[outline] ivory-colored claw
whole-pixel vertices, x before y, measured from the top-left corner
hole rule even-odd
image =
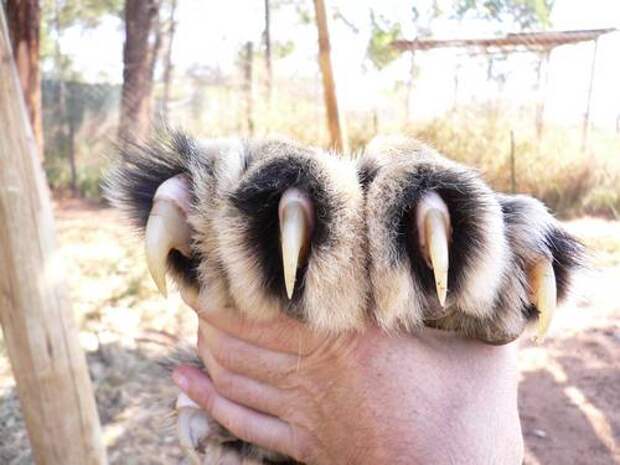
[[[430,209],[426,214],[424,222],[425,233],[427,252],[434,275],[437,295],[442,308],[445,304],[448,285],[449,255],[448,251],[449,237],[449,227],[446,223],[443,213],[437,209]]]
[[[531,299],[539,312],[539,316],[537,328],[536,340],[541,341],[547,332],[554,314],[557,305],[556,284],[555,275],[551,260],[544,258],[533,266],[530,272]]]
[[[290,300],[294,291],[297,271],[298,267],[308,251],[313,220],[310,200],[306,194],[295,188],[290,188],[283,195],[280,201],[279,208],[280,235],[281,243],[284,278],[287,295]]]
[[[200,465],[202,462],[196,451],[200,446],[203,440],[207,438],[210,432],[209,419],[207,413],[200,409],[188,406],[185,406],[177,409],[177,434],[180,444],[195,465]]]
[[[147,222],[145,237],[145,247],[147,266],[158,289],[163,295],[167,297],[166,278],[166,269],[167,257],[171,250],[176,249],[186,256],[190,256],[190,245],[191,231],[185,215],[174,201],[163,198],[155,201]]]

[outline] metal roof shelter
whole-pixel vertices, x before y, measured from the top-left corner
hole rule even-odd
[[[594,48],[591,66],[588,92],[587,105],[585,110],[582,131],[582,149],[586,150],[590,123],[590,110],[598,47],[599,36],[617,31],[616,27],[603,29],[510,33],[504,36],[480,38],[462,38],[440,39],[428,37],[422,37],[411,40],[399,40],[392,42],[392,46],[398,50],[414,54],[418,51],[427,51],[435,49],[457,48],[466,49],[471,53],[477,52],[484,54],[511,53],[524,52],[535,53],[541,55],[541,65],[544,63],[546,70],[551,51],[559,46],[590,41],[594,41]],[[544,108],[544,99],[538,104],[536,124],[539,137],[542,130],[542,115]],[[546,84],[547,77],[541,73],[542,66],[538,67],[539,88],[543,87],[543,80]]]
[[[615,27],[603,29],[564,31],[529,32],[521,33],[510,33],[501,37],[454,39],[438,39],[425,37],[412,40],[396,40],[391,44],[400,51],[407,51],[426,50],[442,48],[478,48],[509,52],[523,50],[538,52],[545,51],[563,45],[596,40],[602,35],[616,31]]]

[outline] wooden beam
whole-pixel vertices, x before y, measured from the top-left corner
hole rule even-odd
[[[0,320],[35,461],[39,465],[104,465],[106,460],[92,387],[84,355],[79,342],[60,268],[62,261],[56,250],[51,206],[41,167],[37,160],[37,152],[12,57],[3,9],[0,8],[0,140]]]
[[[613,28],[602,29],[569,31],[554,31],[519,33],[512,33],[499,37],[468,38],[460,39],[443,39],[423,37],[412,40],[396,40],[391,45],[400,51],[413,50],[427,50],[441,48],[480,48],[485,49],[503,50],[517,48],[523,48],[537,51],[541,51],[562,45],[578,43],[597,39],[601,35],[607,34],[617,30]]]
[[[330,147],[338,151],[346,150],[347,141],[344,135],[344,124],[339,109],[334,76],[331,59],[331,49],[325,4],[323,0],[314,0],[315,11],[319,45],[319,61],[323,82],[324,97],[327,116],[328,127],[330,135]]]

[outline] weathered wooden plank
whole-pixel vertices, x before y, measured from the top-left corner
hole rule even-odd
[[[10,49],[4,12],[0,6],[0,319],[35,460],[38,465],[104,465],[106,461],[91,382],[63,281],[62,260],[56,249],[52,210],[40,163],[36,159],[36,146],[29,123]]]

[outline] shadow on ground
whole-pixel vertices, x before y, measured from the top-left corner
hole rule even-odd
[[[97,404],[110,465],[170,465],[183,463],[183,457],[174,433],[170,410],[177,392],[165,370],[159,366],[161,355],[149,355],[146,351],[126,348],[117,343],[100,345],[97,350],[87,354],[89,370],[94,385]],[[15,387],[4,390],[0,389],[0,465],[32,465],[32,458]]]
[[[525,465],[545,464],[608,465],[620,463],[620,452],[618,442],[620,435],[620,369],[616,355],[620,349],[620,340],[615,332],[602,330],[592,330],[579,336],[579,341],[573,338],[552,343],[552,351],[559,354],[547,368],[523,373],[520,388],[520,408],[527,451]]]

